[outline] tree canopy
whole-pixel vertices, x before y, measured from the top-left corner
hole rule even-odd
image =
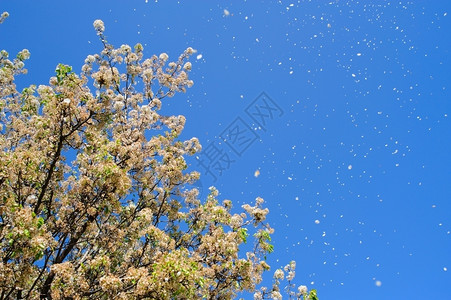
[[[164,99],[193,86],[188,76],[192,64],[187,60],[196,51],[189,47],[173,62],[166,53],[143,58],[143,45],[113,47],[105,38],[103,21],[95,20],[94,27],[104,48],[99,54],[88,55],[78,75],[69,65],[59,64],[47,85],[32,85],[18,92],[14,77],[26,73],[23,62],[31,56],[26,48],[11,59],[4,49],[0,55],[0,253],[0,299],[231,299],[243,292],[253,292],[255,299],[281,299],[279,284],[287,274],[289,298],[316,299],[316,291],[292,285],[295,263],[291,262],[284,270],[276,270],[272,288],[258,288],[264,271],[271,269],[264,259],[274,248],[270,243],[273,230],[265,220],[269,210],[263,206],[264,200],[258,196],[254,204],[242,205],[242,211],[235,213],[230,200],[219,201],[217,190],[212,186],[206,199],[200,199],[198,190],[185,187],[199,179],[199,172],[189,170],[185,157],[201,151],[198,139],[181,140],[180,136],[185,124],[185,116],[166,116],[159,113]],[[251,245],[246,253],[240,250],[244,243]],[[3,12],[0,23],[9,15]]]

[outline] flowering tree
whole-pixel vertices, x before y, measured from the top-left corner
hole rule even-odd
[[[187,60],[196,50],[187,48],[175,62],[168,62],[168,55],[164,53],[143,60],[143,45],[113,47],[105,38],[103,21],[95,20],[94,26],[103,46],[101,53],[87,56],[80,75],[75,74],[70,66],[59,64],[48,85],[30,86],[18,92],[14,80],[15,76],[26,72],[23,62],[31,56],[27,50],[20,51],[12,61],[5,50],[0,53],[0,224],[0,299],[200,299],[231,299],[242,291],[253,292],[256,299],[280,298],[279,285],[284,276],[282,269],[275,272],[275,285],[270,289],[257,289],[264,271],[269,269],[264,256],[271,251],[270,236],[274,230],[264,221],[269,210],[262,207],[263,199],[257,198],[254,205],[244,205],[242,214],[232,213],[231,201],[218,202],[218,191],[212,187],[207,198],[202,201],[196,189],[186,190],[184,186],[199,179],[199,172],[188,172],[184,156],[200,152],[201,146],[196,138],[184,141],[178,139],[185,125],[184,116],[164,116],[159,113],[163,99],[184,91],[194,83],[187,77],[192,65]],[[290,298],[317,299],[314,289],[308,294],[305,286],[300,286],[297,292],[289,292]],[[293,288],[294,262],[286,267],[289,289]],[[252,251],[242,254],[239,246],[248,242],[249,235],[253,237]],[[0,24],[9,14],[3,13],[0,19]]]

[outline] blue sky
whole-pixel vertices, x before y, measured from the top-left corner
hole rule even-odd
[[[191,161],[191,168],[203,173],[198,186],[205,192],[211,184],[217,186],[223,198],[231,199],[237,208],[261,195],[270,209],[269,221],[276,230],[274,238],[275,251],[268,259],[274,270],[293,259],[297,261],[296,282],[318,290],[319,299],[449,299],[451,290],[451,258],[450,125],[450,58],[451,2],[443,0],[423,1],[213,1],[24,1],[1,1],[0,10],[10,12],[10,18],[0,26],[0,47],[13,54],[24,48],[30,49],[29,74],[18,81],[19,85],[47,83],[58,63],[71,64],[78,73],[86,56],[100,51],[101,47],[91,23],[97,18],[105,21],[107,38],[115,45],[142,43],[148,56],[166,51],[173,60],[189,45],[199,51],[192,57],[194,86],[185,94],[181,94],[163,103],[165,113],[186,115],[187,123],[183,137],[198,136],[205,150]],[[205,149],[217,151],[216,160],[209,161]]]

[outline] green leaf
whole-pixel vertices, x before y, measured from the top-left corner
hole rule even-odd
[[[39,217],[37,221],[37,227],[38,229],[41,228],[44,223],[44,219],[41,217]]]
[[[271,241],[271,239],[270,234],[266,231],[262,231],[262,234],[261,235],[264,240]]]
[[[247,232],[247,228],[242,228],[238,230],[238,233],[240,237],[243,241],[245,244],[247,241],[248,234]]]
[[[317,291],[314,289],[310,291],[308,298],[310,300],[319,300],[319,298],[317,296]]]
[[[268,253],[272,253],[274,250],[274,246],[271,244],[267,243],[267,249],[266,249]]]
[[[72,67],[67,65],[59,64],[58,65],[55,71],[58,83],[61,83],[63,79],[72,73]]]

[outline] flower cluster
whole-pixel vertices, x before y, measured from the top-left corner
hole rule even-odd
[[[307,300],[318,300],[316,290],[311,290],[310,293],[305,285],[301,285],[297,287],[297,293],[296,290],[296,285],[292,282],[295,276],[296,261],[292,261],[282,269],[277,269],[274,273],[273,277],[274,279],[274,283],[271,290],[269,290],[265,287],[261,288],[254,293],[254,300],[271,299],[277,300],[282,299],[282,295],[280,292],[280,283],[285,279],[289,282],[285,288],[285,292],[289,295],[290,299]]]
[[[93,25],[99,36],[101,34],[105,31],[105,27],[104,24],[102,20],[97,19],[97,20],[94,21]]]

